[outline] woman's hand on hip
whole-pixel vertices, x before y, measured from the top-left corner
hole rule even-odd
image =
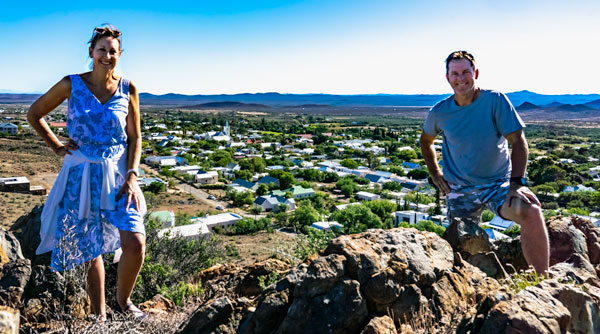
[[[70,155],[73,154],[69,151],[73,151],[79,149],[79,146],[71,139],[70,138],[67,142],[63,143],[63,145],[58,147],[54,149],[54,153],[60,156],[64,156],[68,154]]]
[[[115,199],[119,200],[121,196],[126,195],[126,205],[125,209],[128,210],[132,202],[133,202],[135,208],[139,213],[140,209],[140,195],[136,189],[137,181],[137,177],[134,173],[129,173],[126,177],[125,181],[118,193]]]

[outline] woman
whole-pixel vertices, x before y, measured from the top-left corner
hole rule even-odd
[[[93,62],[92,72],[66,76],[32,104],[27,119],[56,155],[65,156],[63,165],[42,212],[41,242],[36,252],[40,254],[52,250],[51,267],[58,272],[84,263],[88,264],[87,287],[93,311],[101,321],[106,319],[104,284],[105,278],[102,254],[112,252],[121,247],[122,253],[118,267],[117,298],[116,309],[141,320],[147,316],[131,303],[130,297],[144,257],[145,245],[145,234],[143,219],[146,209],[145,201],[137,183],[138,170],[141,151],[141,138],[138,93],[136,87],[129,81],[113,74],[121,53],[120,31],[109,25],[95,28],[89,43],[89,55]],[[42,118],[65,100],[68,99],[68,114],[67,127],[69,139],[65,144],[61,143]]]

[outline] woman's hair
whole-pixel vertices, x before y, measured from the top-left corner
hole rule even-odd
[[[121,36],[121,32],[110,24],[106,23],[98,27],[94,28],[92,36],[88,43],[90,44],[90,48],[94,48],[98,40],[99,40],[103,37],[111,37],[116,38],[119,42],[119,48],[122,53],[121,43],[122,45]]]

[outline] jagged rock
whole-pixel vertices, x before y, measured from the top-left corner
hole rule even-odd
[[[159,294],[153,297],[152,299],[139,304],[138,307],[145,312],[149,314],[158,314],[163,313],[174,310],[176,307],[175,303],[169,299]]]
[[[573,254],[577,253],[587,257],[587,247],[585,235],[574,226],[569,218],[556,218],[546,222],[550,243],[550,266],[565,261],[570,258]]]
[[[240,331],[244,329],[244,333],[272,333],[279,325],[285,317],[289,304],[289,297],[286,290],[267,295],[261,303],[259,308],[256,309],[252,315],[252,319],[250,319],[246,328],[240,328]]]
[[[199,307],[191,318],[186,322],[180,326],[178,333],[182,334],[205,333],[213,333],[222,332],[224,329],[219,328],[220,326],[228,323],[228,320],[234,309],[230,300],[226,297],[221,297],[216,299],[210,300]]]
[[[489,276],[498,279],[504,278],[508,275],[505,270],[500,263],[499,259],[494,252],[489,252],[485,253],[480,253],[474,254],[470,256],[467,261],[481,270]]]
[[[568,327],[570,320],[570,314],[567,308],[547,291],[536,287],[528,287],[518,293],[515,297],[510,300],[501,302],[495,305],[490,311],[483,323],[480,333],[487,333],[491,334],[500,333],[565,333]]]
[[[566,280],[571,280],[578,284],[586,283],[600,288],[600,281],[595,273],[595,270],[586,258],[579,254],[572,254],[574,255],[565,262],[559,263],[549,268],[548,273],[549,277],[554,278],[560,278]]]
[[[488,252],[491,250],[491,246],[489,242],[489,237],[485,231],[476,224],[468,222],[464,222],[460,219],[454,218],[451,223],[445,231],[443,237],[445,240],[449,242],[453,250],[461,253],[465,259],[474,254]]]
[[[44,254],[36,255],[35,252],[41,240],[40,237],[41,213],[43,209],[43,205],[37,205],[29,214],[22,216],[11,226],[10,231],[12,231],[21,244],[23,256],[28,259],[30,259],[33,265],[49,265],[50,261],[51,251]]]
[[[345,257],[336,254],[332,254],[327,256],[318,258],[311,263],[307,268],[307,272],[303,280],[296,285],[294,292],[294,296],[301,296],[310,298],[325,293],[331,289],[344,274]]]
[[[2,268],[0,283],[0,301],[3,301],[4,305],[15,307],[19,306],[27,284],[30,278],[31,272],[31,265],[29,259],[19,259],[6,263]]]
[[[521,238],[519,235],[518,237],[499,240],[493,244],[493,251],[496,255],[501,263],[510,274],[514,271],[507,269],[507,264],[513,267],[515,271],[526,270],[529,266],[522,252],[521,242]]]
[[[359,289],[360,285],[356,280],[344,279],[336,284],[325,294],[307,298],[302,298],[296,297],[287,312],[287,315],[275,333],[282,334],[327,333],[341,334],[344,333],[355,333],[359,331],[368,317],[368,312],[365,299],[362,296]]]
[[[600,288],[589,285],[579,287],[572,284],[562,284],[555,280],[544,280],[537,287],[549,292],[552,296],[560,301],[570,312],[571,320],[567,328],[569,333],[586,334],[600,333],[600,307],[589,294],[600,296]]]
[[[258,295],[262,292],[259,277],[268,277],[274,273],[278,276],[282,275],[290,269],[290,265],[282,261],[275,259],[267,259],[267,260],[255,263],[248,267],[249,271],[245,277],[241,285],[241,289],[240,293],[245,296],[254,296]]]
[[[5,334],[19,334],[20,315],[19,311],[10,307],[4,306],[0,306],[0,333]]]
[[[366,327],[362,330],[361,334],[396,334],[398,333],[393,321],[389,316],[384,316],[380,317],[376,317],[370,320]]]
[[[585,237],[588,250],[588,256],[591,264],[595,266],[600,264],[600,229],[593,225],[591,221],[575,216],[571,217],[571,221],[575,227],[583,233]]]
[[[23,259],[24,257],[22,253],[21,247],[19,242],[12,232],[0,229],[0,266],[1,266],[11,261],[14,261],[18,259]]]

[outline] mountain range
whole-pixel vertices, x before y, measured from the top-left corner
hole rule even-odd
[[[142,105],[185,107],[217,108],[230,107],[242,107],[246,104],[253,104],[253,106],[264,105],[271,107],[285,107],[304,106],[308,107],[312,105],[346,107],[403,107],[412,106],[429,107],[451,94],[384,94],[362,95],[301,94],[261,93],[255,93],[207,95],[186,95],[173,93],[161,95],[156,95],[148,93],[140,93],[140,100]],[[584,94],[550,95],[539,94],[525,90],[506,94],[514,105],[523,110],[530,108],[564,108],[574,111],[581,108],[600,109],[600,94]],[[38,94],[0,94],[0,103],[31,103],[41,95]]]

